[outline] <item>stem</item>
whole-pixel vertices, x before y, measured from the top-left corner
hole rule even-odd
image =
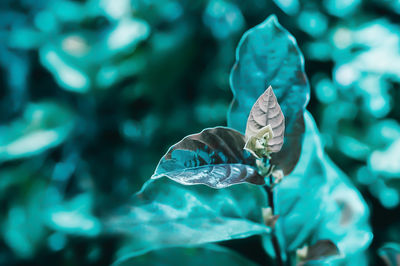
[[[281,251],[279,243],[277,237],[275,233],[275,229],[273,228],[272,227],[271,235],[272,239],[272,243],[276,257],[276,261],[278,266],[282,266],[284,265],[283,262],[281,255]],[[268,197],[269,204],[271,208],[272,212],[272,215],[275,215],[275,210],[273,193],[272,182],[272,176],[270,175],[269,177],[270,181],[270,185],[265,187],[267,188],[266,189]]]
[[[276,256],[277,260],[277,264],[278,266],[282,266],[284,265],[283,262],[280,251],[280,247],[278,241],[278,240],[274,231],[273,229],[272,234],[272,242],[273,246]]]

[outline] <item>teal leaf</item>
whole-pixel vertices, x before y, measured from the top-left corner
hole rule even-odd
[[[92,213],[93,197],[89,193],[85,194],[81,194],[76,196],[70,200],[57,202],[55,195],[52,204],[46,210],[43,216],[47,226],[53,230],[67,234],[86,237],[96,237],[101,231],[101,223]]]
[[[387,243],[378,250],[378,253],[379,255],[386,264],[388,266],[395,266],[400,265],[400,245],[397,243]]]
[[[280,8],[287,14],[292,16],[293,15],[294,15],[299,12],[300,6],[299,0],[274,0],[275,4]]]
[[[215,38],[222,40],[226,40],[233,35],[238,33],[244,27],[245,21],[242,13],[240,9],[233,3],[228,1],[222,0],[213,0],[208,2],[208,4],[204,11],[203,18],[204,24],[208,27]]]
[[[306,244],[314,243],[322,239],[328,239],[336,244],[345,261],[349,265],[362,265],[365,258],[363,254],[372,240],[372,233],[368,222],[369,210],[361,195],[350,182],[348,178],[330,159],[325,153],[322,146],[320,136],[312,116],[307,111],[305,114],[306,130],[301,157],[294,171],[283,179],[281,183],[276,187],[277,213],[280,217],[277,222],[277,230],[281,236],[280,240],[283,249],[288,253],[293,252]],[[265,240],[265,248],[269,249],[269,238]]]
[[[139,256],[132,255],[132,256],[127,255],[126,257],[122,258],[114,263],[113,266],[125,266],[134,265],[138,266],[157,265],[186,265],[197,266],[210,265],[208,266],[217,265],[246,266],[255,266],[255,263],[235,252],[226,248],[217,245],[207,244],[209,245],[190,247],[180,247],[155,250]]]
[[[387,179],[400,177],[400,163],[399,165],[400,157],[400,152],[399,154],[400,146],[400,138],[391,143],[385,150],[376,150],[371,153],[368,162],[370,168],[375,172],[381,175],[386,177]]]
[[[197,134],[189,135],[176,144],[172,146],[160,161],[152,178],[155,179],[165,176],[179,183],[186,185],[202,184],[218,189],[245,182],[261,185],[265,183],[264,178],[258,174],[255,164],[255,158],[243,149],[245,145],[244,136],[240,133],[232,129],[220,127],[206,129]]]
[[[150,37],[150,26],[146,21],[135,18],[126,18],[116,21],[110,21],[110,26],[103,30],[96,30],[94,29],[89,31],[81,29],[61,33],[42,45],[39,49],[39,53],[41,64],[53,75],[56,82],[67,91],[84,94],[99,88],[106,89],[127,77],[136,74],[141,63],[133,56],[138,45]]]
[[[107,232],[120,234],[132,237],[131,251],[139,253],[160,248],[184,245],[193,245],[226,240],[243,238],[259,234],[269,234],[270,228],[263,224],[262,213],[262,208],[266,206],[267,201],[265,192],[261,187],[250,184],[240,184],[219,190],[204,186],[185,186],[164,178],[149,180],[144,186],[141,191],[136,194],[129,205],[122,208],[113,215],[104,219],[104,227]]]
[[[62,143],[69,135],[72,131],[75,122],[73,113],[68,109],[52,102],[41,102],[28,105],[22,117],[16,120],[4,127],[0,127],[0,162],[24,158],[36,155],[41,153],[48,149],[55,147]]]
[[[32,184],[24,190],[24,196],[19,198],[19,200],[10,206],[9,210],[4,214],[2,222],[2,239],[7,246],[15,253],[17,257],[26,259],[34,257],[36,252],[43,244],[43,240],[47,233],[41,217],[44,208],[43,204],[45,200],[46,188],[45,182],[39,181],[34,184]]]
[[[265,91],[268,86],[272,86],[285,117],[285,142],[281,151],[275,154],[272,158],[273,163],[283,169],[286,175],[290,173],[295,166],[300,155],[304,125],[303,114],[309,99],[310,90],[304,69],[304,60],[295,40],[292,35],[279,24],[276,17],[272,15],[263,22],[245,33],[238,46],[236,53],[236,62],[232,69],[230,77],[230,83],[234,96],[228,115],[228,126],[241,132],[245,131],[247,118],[256,99]]]

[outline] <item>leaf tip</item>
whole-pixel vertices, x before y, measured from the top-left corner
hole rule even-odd
[[[266,19],[266,23],[274,23],[272,24],[276,25],[278,24],[279,26],[279,22],[277,17],[276,14],[272,14]]]

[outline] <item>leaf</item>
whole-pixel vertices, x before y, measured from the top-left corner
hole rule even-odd
[[[27,106],[22,118],[17,119],[8,125],[0,128],[0,162],[24,158],[40,154],[46,150],[59,145],[67,138],[72,131],[75,123],[75,118],[72,112],[68,109],[53,102],[41,102],[39,103],[33,103]]]
[[[321,239],[329,239],[335,243],[344,257],[345,265],[364,265],[365,261],[364,252],[368,247],[372,239],[371,229],[368,222],[369,216],[369,209],[361,195],[351,183],[347,176],[334,164],[324,152],[319,133],[312,116],[307,111],[305,114],[306,130],[301,157],[294,171],[288,176],[284,177],[280,184],[276,188],[276,212],[280,217],[276,224],[276,229],[282,248],[287,253],[293,252],[306,244],[313,243]],[[273,253],[268,236],[263,243],[269,253]]]
[[[204,246],[170,248],[157,250],[138,256],[132,255],[133,256],[128,256],[117,261],[112,265],[117,266],[125,266],[134,265],[138,266],[157,265],[189,265],[193,266],[212,265],[252,266],[257,264],[229,249],[216,245],[209,244]]]
[[[307,265],[308,262],[313,261],[320,261],[325,259],[329,257],[336,256],[340,254],[338,249],[337,247],[332,241],[328,240],[320,240],[316,242],[316,243],[309,247],[307,249],[306,257],[303,259],[297,264],[298,266]]]
[[[70,200],[58,201],[55,197],[51,199],[51,205],[47,207],[46,211],[43,213],[42,218],[46,223],[46,225],[55,231],[82,237],[95,237],[101,233],[101,225],[98,219],[92,214],[93,197],[88,193],[81,193]]]
[[[288,0],[290,1],[284,0],[274,0],[275,3],[282,11],[291,16],[292,16],[297,14],[300,8],[300,5],[299,0]]]
[[[243,149],[245,144],[244,137],[241,133],[231,129],[222,127],[208,128],[197,134],[190,135],[171,147],[161,160],[158,165],[152,179],[159,178],[165,176],[175,181],[185,185],[203,184],[215,188],[224,188],[236,184],[246,182],[261,185],[265,183],[264,178],[258,174],[255,164],[255,158]]]
[[[83,94],[99,88],[106,89],[129,76],[135,75],[141,64],[134,57],[136,48],[139,44],[148,38],[150,34],[150,27],[146,21],[136,18],[126,18],[114,21],[104,30],[91,29],[93,30],[76,29],[67,33],[61,33],[50,40],[46,41],[39,49],[39,54],[41,63],[54,77],[57,83],[64,89],[68,91]],[[61,11],[63,7],[58,7]]]
[[[250,114],[247,121],[245,137],[248,138],[255,135],[263,128],[268,125],[271,125],[272,130],[273,134],[273,138],[268,141],[268,150],[272,152],[278,152],[281,148],[283,144],[284,140],[285,123],[285,119],[276,98],[275,94],[270,86],[258,99],[251,109]]]
[[[310,90],[304,69],[304,59],[293,36],[279,24],[276,17],[272,15],[263,22],[245,33],[239,43],[236,53],[236,62],[232,69],[230,77],[230,83],[234,96],[228,115],[228,126],[241,132],[245,131],[247,118],[254,103],[270,84],[273,88],[285,118],[285,142],[280,152],[273,154],[272,162],[284,170],[285,175],[289,174],[295,166],[300,155],[304,126],[303,114],[309,99]]]
[[[204,186],[185,186],[165,178],[149,180],[140,191],[133,198],[130,204],[122,208],[115,214],[103,219],[104,229],[108,232],[114,234],[121,234],[132,238],[131,251],[140,253],[155,249],[183,245],[189,245],[243,238],[259,234],[266,234],[270,233],[270,228],[264,225],[261,208],[266,207],[267,200],[265,192],[261,187],[248,184],[240,184],[219,190]]]
[[[380,248],[379,247],[378,253],[379,255],[386,264],[388,266],[396,266],[400,265],[400,245],[397,243],[386,243],[385,245]]]
[[[9,204],[12,204],[3,217],[2,226],[2,239],[6,245],[10,248],[17,257],[26,259],[33,258],[40,247],[43,246],[43,240],[48,234],[45,229],[41,215],[43,212],[46,192],[48,187],[45,181],[39,179],[39,181],[26,187],[23,196],[19,197],[18,201]]]

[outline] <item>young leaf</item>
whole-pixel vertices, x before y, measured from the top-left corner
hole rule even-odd
[[[249,184],[240,184],[223,189],[215,189],[205,186],[185,186],[165,178],[149,180],[144,186],[140,192],[135,195],[129,205],[122,208],[113,215],[103,220],[106,232],[121,234],[132,238],[131,250],[138,253],[160,248],[184,245],[193,245],[226,240],[243,238],[259,234],[268,234],[271,229],[264,224],[261,209],[267,207],[267,202],[266,194],[262,187]]]
[[[206,245],[193,247],[185,247],[169,248],[152,251],[136,257],[135,254],[129,255],[115,262],[112,266],[129,266],[133,265],[137,266],[160,265],[189,265],[193,266],[208,265],[220,265],[243,266],[255,266],[256,264],[232,250],[217,245],[210,244]]]
[[[285,118],[285,141],[282,148],[278,153],[272,154],[272,162],[280,167],[286,175],[292,171],[296,164],[300,155],[304,125],[303,114],[309,99],[310,90],[304,69],[304,59],[293,36],[279,24],[276,17],[272,15],[262,23],[251,29],[244,34],[238,46],[236,53],[236,62],[232,69],[230,77],[230,85],[235,97],[228,114],[228,126],[241,132],[245,131],[247,118],[254,103],[265,90],[267,85],[272,86]]]
[[[300,259],[299,263],[296,265],[300,266],[307,265],[308,262],[313,261],[319,261],[327,259],[329,257],[336,256],[340,254],[340,253],[337,247],[332,241],[328,240],[320,240],[314,244],[306,249],[306,253],[304,257]]]
[[[220,127],[206,129],[197,134],[190,135],[171,147],[161,160],[158,165],[152,179],[159,178],[165,176],[175,181],[185,185],[203,184],[215,188],[224,188],[236,184],[246,182],[260,185],[265,183],[264,178],[258,174],[257,170],[254,166],[255,160],[247,151],[243,150],[245,143],[244,136],[240,133],[232,129]]]
[[[247,121],[246,130],[245,134],[246,138],[250,138],[256,135],[260,130],[264,128],[268,125],[270,125],[272,130],[273,135],[272,139],[269,139],[267,145],[268,150],[272,152],[276,152],[280,151],[284,141],[285,119],[276,98],[275,94],[270,86],[258,99],[251,109],[250,114]]]
[[[267,125],[259,130],[256,134],[249,137],[246,137],[247,140],[244,149],[249,152],[253,155],[258,158],[264,157],[269,157],[271,152],[271,151],[268,146],[269,141],[273,139],[274,136],[271,125]]]

